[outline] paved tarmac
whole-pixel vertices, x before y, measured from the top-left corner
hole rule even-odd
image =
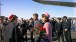
[[[76,42],[76,31],[72,31],[71,34],[72,42]],[[28,29],[27,32],[27,39],[28,37],[27,42],[31,42],[30,37],[30,33]],[[58,41],[56,37],[53,37],[53,41],[51,42],[57,42]],[[59,41],[62,42],[62,40]],[[1,41],[1,40],[0,39],[0,41]],[[26,42],[26,41],[25,40],[25,42]]]
[[[74,31],[71,32],[72,42],[76,42],[76,32]],[[28,42],[31,42],[30,37],[30,32],[28,30],[27,34]],[[58,42],[56,37],[53,37],[53,41],[51,42]],[[62,40],[59,41],[62,42]]]

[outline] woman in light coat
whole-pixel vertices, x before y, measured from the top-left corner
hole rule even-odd
[[[4,42],[10,42],[12,38],[12,32],[14,28],[17,24],[17,16],[16,15],[12,15],[8,18],[10,19],[10,23],[5,27],[4,36]]]

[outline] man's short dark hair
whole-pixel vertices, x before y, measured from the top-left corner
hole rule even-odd
[[[61,20],[61,18],[56,18],[59,20]]]
[[[39,14],[35,13],[32,15],[38,17],[38,15]]]
[[[5,19],[6,20],[8,20],[7,16]]]
[[[67,16],[63,16],[63,18],[67,18]]]
[[[33,18],[28,19],[31,20],[33,20]]]

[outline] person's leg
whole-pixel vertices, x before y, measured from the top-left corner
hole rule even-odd
[[[64,35],[62,31],[61,32],[61,36],[60,34],[62,41],[63,42],[64,42]]]
[[[52,30],[52,37],[54,37],[54,30]]]
[[[68,42],[72,42],[71,37],[71,31],[69,29],[68,34]]]
[[[31,41],[34,42],[33,35],[33,31],[31,31]]]
[[[25,38],[24,36],[27,34],[24,35],[22,32],[22,39],[21,37],[22,41],[23,42],[25,41],[24,37]]]
[[[35,42],[39,42],[39,35],[35,35]]]
[[[0,38],[0,42],[1,42],[1,36]]]
[[[64,33],[66,42],[68,42],[68,35],[67,31]]]
[[[3,34],[1,38],[2,42],[3,42]]]
[[[57,33],[58,42],[60,42],[60,32]]]
[[[2,32],[1,34],[1,42],[2,42]]]
[[[27,31],[26,29],[25,40],[27,42]]]

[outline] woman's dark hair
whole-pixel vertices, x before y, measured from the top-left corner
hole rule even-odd
[[[45,18],[46,19],[45,22],[49,22],[49,19],[46,15],[42,14],[42,18]]]
[[[45,17],[47,17],[43,14],[42,13],[42,18]]]

